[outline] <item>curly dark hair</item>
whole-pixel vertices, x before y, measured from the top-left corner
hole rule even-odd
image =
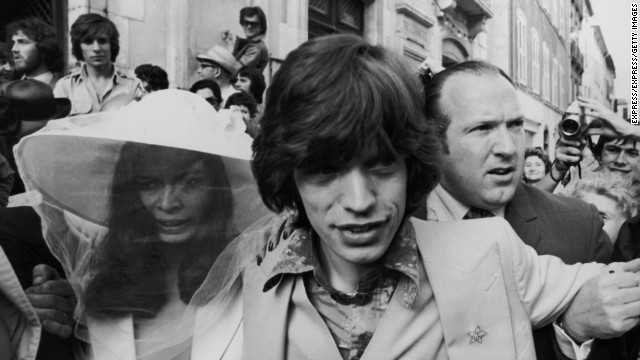
[[[65,66],[63,53],[58,42],[54,28],[39,18],[35,17],[31,17],[15,21],[7,25],[7,43],[12,44],[12,38],[18,31],[22,31],[27,37],[36,43],[36,47],[47,69],[52,72],[57,73],[61,72]]]
[[[98,14],[92,13],[84,14],[78,17],[71,27],[70,34],[72,46],[72,54],[77,60],[82,61],[84,60],[81,47],[82,43],[96,38],[101,36],[105,36],[109,39],[111,56],[111,61],[114,62],[118,55],[120,50],[119,43],[119,33],[114,23],[109,19]]]
[[[254,116],[257,112],[257,103],[252,95],[244,91],[240,91],[230,95],[227,99],[225,103],[225,109],[230,109],[230,107],[234,105],[237,106],[245,106],[248,110],[251,116]]]
[[[262,31],[259,33],[263,35],[267,33],[267,21],[266,16],[263,10],[258,6],[254,6],[252,7],[245,7],[240,10],[239,21],[241,24],[244,18],[244,17],[248,17],[257,16],[261,26]]]
[[[135,68],[134,72],[137,78],[147,83],[147,87],[146,88],[147,92],[158,91],[158,90],[167,89],[169,86],[168,75],[165,70],[158,66],[150,64],[142,64]]]
[[[457,74],[465,73],[471,75],[494,75],[503,77],[513,85],[512,79],[502,70],[496,66],[484,61],[474,60],[472,61],[466,61],[452,66],[434,75],[431,79],[426,81],[423,90],[425,101],[425,113],[428,119],[435,127],[444,152],[448,154],[448,148],[446,136],[446,131],[450,123],[450,119],[442,112],[440,101],[441,92],[444,85],[449,78]]]
[[[299,225],[307,225],[308,221],[293,176],[294,170],[311,171],[324,168],[342,168],[365,149],[377,149],[380,157],[386,159],[397,153],[405,159],[408,173],[406,217],[419,206],[427,193],[434,188],[438,180],[438,142],[422,111],[423,105],[418,79],[412,75],[401,58],[390,50],[368,44],[364,39],[354,35],[333,35],[308,41],[287,55],[267,92],[265,111],[260,123],[262,130],[253,143],[254,159],[252,167],[263,201],[270,209],[279,212],[285,209],[297,209]]]
[[[87,286],[83,301],[89,314],[97,318],[109,318],[125,316],[131,314],[139,318],[153,318],[166,303],[168,290],[167,276],[168,250],[173,249],[176,254],[183,254],[178,271],[178,285],[181,301],[188,303],[207,275],[218,254],[226,245],[231,236],[227,227],[230,221],[232,204],[231,191],[225,174],[224,165],[220,157],[191,151],[137,143],[125,143],[116,167],[111,191],[108,224],[109,232],[101,243],[92,260],[97,271]],[[154,219],[140,199],[136,175],[141,163],[154,155],[172,166],[187,167],[201,161],[214,189],[220,189],[215,191],[215,199],[211,199],[206,217],[208,221],[199,235],[180,245],[167,244],[158,240]]]
[[[238,77],[240,76],[248,78],[251,82],[249,89],[249,91],[253,96],[258,104],[262,104],[264,91],[266,90],[266,84],[264,76],[262,72],[256,68],[252,66],[243,66],[238,72],[232,80],[232,84],[236,82]]]
[[[196,94],[198,90],[205,89],[209,89],[212,91],[214,99],[211,105],[218,111],[222,103],[222,99],[221,92],[219,85],[214,81],[209,79],[204,79],[197,81],[190,87],[189,91]]]

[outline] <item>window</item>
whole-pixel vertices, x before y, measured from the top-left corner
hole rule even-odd
[[[558,106],[563,110],[566,106],[566,88],[565,90],[566,81],[565,77],[564,68],[561,64],[559,70],[559,99]]]
[[[516,46],[517,50],[517,75],[518,81],[522,84],[527,84],[527,48],[526,19],[523,12],[519,8],[517,12],[516,36],[517,42]]]
[[[558,106],[559,106],[559,92],[558,69],[558,61],[554,57],[553,62],[551,77],[551,90],[552,98],[551,100],[553,105]]]
[[[543,82],[542,85],[542,94],[544,99],[550,101],[550,72],[549,51],[546,42],[543,42],[542,55],[543,70],[542,75]]]
[[[539,51],[540,46],[538,34],[536,29],[532,27],[531,32],[531,88],[534,93],[539,94],[540,92],[540,49]]]
[[[565,36],[566,29],[565,10],[565,0],[559,0],[558,8],[559,28],[560,35],[563,39]]]
[[[309,14],[309,27],[308,29],[309,39],[325,35],[337,33],[353,33],[362,36],[364,32],[364,3],[360,0],[309,0],[308,4]]]

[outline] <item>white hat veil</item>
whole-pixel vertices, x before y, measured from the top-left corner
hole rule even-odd
[[[45,239],[54,254],[61,262],[79,300],[74,316],[77,321],[76,336],[91,344],[89,356],[94,358],[115,359],[139,358],[168,359],[194,351],[194,339],[202,329],[202,307],[209,307],[204,328],[222,341],[237,331],[239,319],[230,325],[224,321],[236,304],[234,298],[237,294],[239,273],[246,263],[255,259],[255,255],[264,244],[258,241],[247,242],[236,236],[256,220],[269,214],[260,199],[250,170],[251,138],[244,133],[243,123],[228,113],[218,113],[199,96],[180,90],[165,90],[150,94],[137,103],[133,103],[120,110],[52,121],[42,130],[23,139],[15,148],[16,158],[27,189],[40,193],[43,202],[35,207],[42,219]],[[211,173],[216,177],[225,175],[226,181],[217,181],[214,194],[230,194],[231,201],[224,202],[218,195],[206,202],[211,210],[204,215],[195,240],[188,240],[184,246],[162,245],[152,226],[137,218],[127,219],[128,213],[115,206],[114,179],[121,163],[124,149],[162,149],[162,154],[187,154],[185,158],[208,159],[204,163],[219,164]],[[136,203],[136,185],[129,192],[134,194],[130,208],[143,219],[151,219],[151,214]],[[176,286],[180,287],[181,299],[183,283],[190,283],[192,289],[182,301],[175,300]],[[116,227],[114,217],[121,217],[133,223],[129,232]],[[102,294],[106,295],[122,301],[106,301],[103,309],[91,302]],[[174,257],[180,261],[177,275],[168,270]],[[257,227],[270,226],[268,216]],[[221,248],[228,243],[233,244],[220,254]],[[171,166],[179,169],[181,164],[174,161]],[[159,158],[157,166],[162,166],[165,158]],[[226,219],[223,224],[214,219]]]

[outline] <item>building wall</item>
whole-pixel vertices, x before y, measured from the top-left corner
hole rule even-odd
[[[609,108],[613,108],[613,100],[611,90],[615,77],[615,73],[608,67],[605,59],[606,53],[606,44],[602,50],[597,40],[597,35],[599,35],[602,42],[601,34],[596,34],[596,28],[592,27],[588,18],[585,18],[580,36],[580,45],[584,54],[584,59],[585,69],[582,78],[581,95],[591,98],[605,105]]]
[[[525,128],[527,135],[527,145],[544,147],[552,157],[555,151],[556,128],[562,113],[569,101],[570,65],[568,46],[568,28],[565,24],[569,17],[570,0],[545,1],[541,0],[492,1],[493,18],[487,21],[488,60],[501,68],[512,77],[518,88],[518,95],[525,117]]]

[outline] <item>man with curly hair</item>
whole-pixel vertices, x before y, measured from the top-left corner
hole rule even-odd
[[[55,31],[52,26],[46,23],[41,19],[34,17],[30,17],[10,23],[7,27],[7,40],[11,45],[11,50],[15,67],[15,71],[22,74],[22,79],[33,79],[48,83],[53,89],[59,77],[59,73],[64,69],[63,54],[57,40]]]

